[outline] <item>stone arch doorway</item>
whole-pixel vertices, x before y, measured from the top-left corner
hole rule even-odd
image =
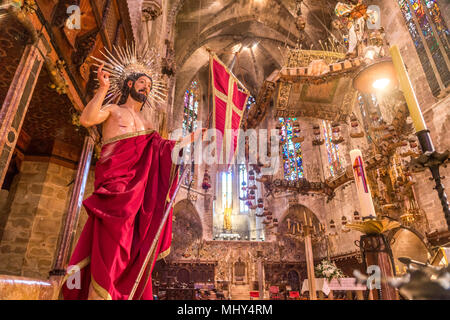
[[[233,263],[233,282],[236,284],[243,284],[247,283],[247,264],[239,258],[236,262]]]
[[[314,212],[304,205],[300,204],[294,204],[296,205],[292,205],[282,214],[280,219],[281,223],[289,218],[298,220],[300,222],[304,222],[305,216],[308,221],[311,219],[314,226],[318,227],[320,220],[319,220]]]
[[[236,283],[240,283],[245,282],[246,268],[246,264],[239,258],[234,264],[234,278]]]
[[[305,259],[305,250],[304,243],[301,238],[301,234],[306,221],[314,226],[316,230],[319,230],[319,226],[320,222],[315,213],[305,206],[300,204],[297,204],[289,207],[283,215],[281,215],[278,231],[279,235],[277,237],[278,242],[281,243],[283,259],[300,261]],[[320,243],[313,246],[314,254],[322,253],[326,254],[326,246]]]
[[[199,215],[192,203],[189,200],[185,199],[178,202],[175,206],[173,212],[174,219],[172,227],[173,233],[171,252],[168,258],[176,260],[183,259],[190,259],[199,258],[200,246],[201,246],[203,233],[201,220]]]
[[[400,257],[407,257],[420,262],[427,263],[429,256],[429,251],[427,247],[421,238],[417,234],[410,230],[405,228],[400,228],[395,231],[392,235],[390,240],[394,263],[397,274],[401,274],[405,272],[406,266],[397,260]]]

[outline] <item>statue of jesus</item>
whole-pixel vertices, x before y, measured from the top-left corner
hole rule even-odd
[[[151,127],[141,114],[141,110],[155,89],[154,74],[147,72],[145,62],[137,65],[132,63],[124,64],[121,74],[114,74],[114,68],[109,65],[101,64],[98,69],[97,76],[100,86],[96,94],[83,110],[79,122],[86,127],[102,124],[103,145],[100,158],[96,164],[94,193],[82,203],[89,216],[69,263],[70,270],[79,270],[80,286],[74,287],[65,282],[62,289],[65,299],[109,299],[113,300],[128,299],[158,229],[176,186],[178,177],[176,165],[172,163],[171,153],[177,143],[180,149],[188,145],[201,136],[202,129],[179,141],[165,140]],[[155,253],[146,266],[144,276],[138,285],[134,299],[153,299],[151,274],[155,261],[169,255],[172,233],[172,214],[171,212],[157,243]],[[102,106],[111,88],[112,79],[116,90],[121,95],[117,104],[113,103]]]

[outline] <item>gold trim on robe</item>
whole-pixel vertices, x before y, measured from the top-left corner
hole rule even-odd
[[[112,300],[112,298],[108,291],[99,285],[91,275],[91,283],[93,288],[98,295],[105,300]]]
[[[156,130],[150,129],[149,130],[145,130],[134,132],[123,134],[109,139],[104,141],[102,145],[103,146],[104,146],[111,143],[126,139],[143,135],[146,135],[154,132]]]
[[[166,257],[170,254],[171,250],[170,246],[168,249],[164,251],[159,254],[156,261],[158,261],[165,258]]]
[[[90,256],[89,256],[82,260],[78,263],[72,266],[73,267],[78,267],[80,271],[84,268],[90,264]],[[63,285],[67,282],[68,278],[74,273],[75,273],[75,271],[72,267],[72,272],[66,272],[66,274],[62,280],[59,286],[58,292],[58,296],[60,295]]]

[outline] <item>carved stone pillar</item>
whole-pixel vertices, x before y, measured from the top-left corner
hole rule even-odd
[[[46,54],[48,51],[46,46],[40,41],[36,44],[28,45],[25,49],[10,86],[0,111],[0,186],[2,184],[18,139],[20,131],[32,97],[42,66],[44,62],[44,58],[41,53]]]
[[[89,172],[95,141],[91,136],[86,136],[84,142],[83,148],[75,180],[75,182],[70,201],[68,211],[59,243],[53,268],[50,272],[50,276],[61,276],[65,275],[70,253],[71,253],[73,241],[76,231],[87,179]]]
[[[261,256],[257,258],[257,265],[258,283],[259,299],[262,300],[264,300],[264,284],[263,265],[263,259],[262,254]]]
[[[377,234],[375,235],[362,235],[360,241],[360,246],[365,270],[371,266],[375,266],[379,267],[381,279],[380,283],[381,285],[381,289],[372,289],[371,292],[375,300],[399,300],[397,290],[387,284],[387,278],[392,277],[395,275],[392,252],[389,244],[383,234]]]
[[[212,197],[212,195],[211,194],[205,193],[204,198],[204,208],[205,212],[208,212],[208,214],[211,207]]]

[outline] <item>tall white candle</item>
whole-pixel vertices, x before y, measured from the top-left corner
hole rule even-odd
[[[353,168],[353,172],[355,180],[355,183],[359,200],[360,201],[361,211],[363,217],[373,215],[371,216],[376,216],[372,198],[370,190],[368,183],[367,177],[361,151],[357,149],[350,151],[351,163]]]

